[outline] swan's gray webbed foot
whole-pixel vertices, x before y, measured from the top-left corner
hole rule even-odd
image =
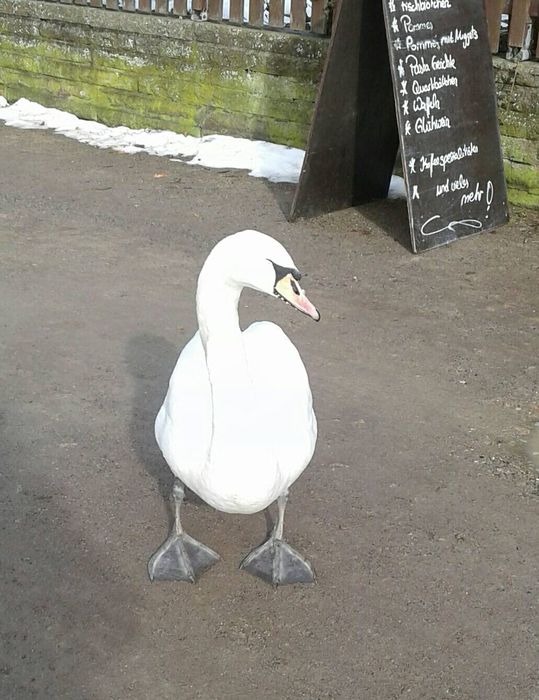
[[[299,583],[312,583],[315,579],[314,571],[310,563],[306,560],[295,550],[282,540],[278,540],[272,535],[266,542],[249,553],[239,567],[275,586],[280,585]]]
[[[194,582],[206,570],[219,560],[219,555],[211,549],[183,532],[180,519],[180,510],[184,495],[184,488],[180,481],[176,480],[173,487],[173,498],[175,506],[175,517],[173,531],[167,540],[153,555],[148,563],[148,572],[151,580],[174,580]]]
[[[284,511],[286,506],[287,494],[285,494],[278,499],[279,511],[279,519],[277,524],[268,540],[250,552],[240,564],[241,568],[275,586],[288,584],[303,583],[312,583],[315,579],[315,573],[310,563],[282,539],[284,522]]]
[[[148,566],[149,579],[188,581],[194,583],[201,574],[219,560],[219,557],[213,550],[184,533],[179,534],[173,533],[166,541],[154,554],[149,561]]]

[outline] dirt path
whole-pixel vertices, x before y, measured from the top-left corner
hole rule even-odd
[[[289,226],[280,209],[292,196],[289,186],[272,186],[241,173],[208,171],[161,159],[103,152],[45,132],[24,132],[1,127],[0,132],[1,359],[2,363],[0,493],[0,696],[6,700],[295,699],[389,700],[394,699],[539,700],[538,501],[528,448],[529,430],[539,419],[537,394],[539,241],[536,215],[516,212],[510,226],[422,256],[413,256],[383,228],[404,240],[403,203],[384,203]],[[145,564],[169,527],[166,498],[172,480],[153,440],[153,420],[178,352],[196,328],[193,297],[197,272],[212,244],[227,232],[257,227],[283,241],[304,273],[309,294],[323,314],[319,325],[270,300],[251,293],[242,298],[243,321],[269,317],[282,325],[296,343],[308,367],[316,400],[320,439],[313,463],[293,489],[286,526],[290,542],[310,558],[319,574],[316,586],[272,589],[236,569],[243,555],[264,537],[264,516],[223,516],[191,498],[184,521],[190,533],[221,553],[222,561],[196,584],[149,584]]]

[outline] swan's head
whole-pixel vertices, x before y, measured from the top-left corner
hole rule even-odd
[[[220,272],[227,275],[229,283],[251,288],[282,300],[317,321],[321,318],[319,312],[309,300],[300,285],[301,275],[284,246],[270,236],[254,230],[245,230],[222,239],[211,252],[203,268],[211,275],[212,268],[218,267]]]

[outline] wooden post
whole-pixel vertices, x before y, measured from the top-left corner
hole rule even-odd
[[[512,5],[508,43],[510,47],[523,47],[525,35],[526,27],[529,22],[530,0],[513,0]]]
[[[172,14],[178,16],[183,17],[187,16],[187,0],[174,0],[173,3]]]
[[[492,53],[497,53],[499,48],[501,21],[501,17],[505,4],[505,0],[485,0],[485,8],[488,28],[490,49]]]
[[[156,0],[155,9],[156,14],[163,15],[167,15],[169,14],[168,7],[168,0]]]
[[[290,28],[297,30],[305,30],[306,22],[305,0],[291,0],[290,23]]]
[[[326,33],[326,23],[325,0],[312,0],[311,15],[311,30],[313,33],[324,34]]]
[[[284,0],[269,0],[269,26],[277,28],[282,28],[284,25]]]
[[[207,7],[208,19],[213,20],[222,20],[222,0],[208,0]]]
[[[264,14],[264,0],[250,0],[249,7],[249,24],[256,26],[263,26]]]
[[[230,0],[229,9],[229,21],[233,23],[239,24],[243,24],[243,0]]]

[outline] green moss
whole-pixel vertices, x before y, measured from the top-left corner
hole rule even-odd
[[[195,136],[201,136],[201,129],[194,125],[192,117],[187,118],[180,115],[170,116],[148,113],[142,114],[140,111],[132,112],[126,109],[118,110],[104,106],[100,106],[96,111],[98,121],[111,126],[117,125],[121,123],[126,126],[135,129],[155,129],[160,130],[165,129],[184,134]]]
[[[539,141],[535,142],[527,139],[511,137],[502,135],[501,138],[504,156],[510,161],[536,167],[539,167]]]
[[[519,113],[503,109],[499,109],[498,114],[501,134],[508,136],[529,139],[536,142],[539,138],[539,117],[535,115]]]
[[[112,55],[88,44],[78,47],[58,42],[59,31],[48,31],[53,41],[18,42],[0,38],[0,66],[8,97],[28,96],[47,105],[67,109],[82,117],[102,120],[108,124],[123,124],[134,127],[168,128],[191,134],[218,132],[276,141],[304,147],[316,91],[315,84],[303,82],[295,77],[282,77],[249,69],[233,70],[226,63],[199,62],[199,47],[194,45],[182,54],[188,59],[185,63],[169,57],[152,63],[127,56]]]
[[[508,199],[511,204],[533,209],[539,210],[539,193],[537,194],[530,193],[519,189],[508,187]]]
[[[219,108],[205,107],[198,115],[200,121],[202,134],[210,134],[216,132],[233,135],[238,135],[240,129],[250,134],[250,138],[265,140],[301,148],[305,147],[308,130],[308,125],[272,119],[259,115],[248,114],[227,111]]]
[[[504,162],[504,169],[507,183],[509,187],[523,190],[538,197],[539,195],[539,171],[536,167],[505,161]]]
[[[114,69],[104,70],[96,69],[89,62],[85,64],[71,62],[68,55],[64,53],[64,58],[60,60],[53,58],[45,51],[39,49],[31,54],[30,51],[13,53],[5,50],[0,53],[0,66],[67,80],[112,87],[130,91],[137,91],[138,82],[137,77],[126,71],[119,71]]]

